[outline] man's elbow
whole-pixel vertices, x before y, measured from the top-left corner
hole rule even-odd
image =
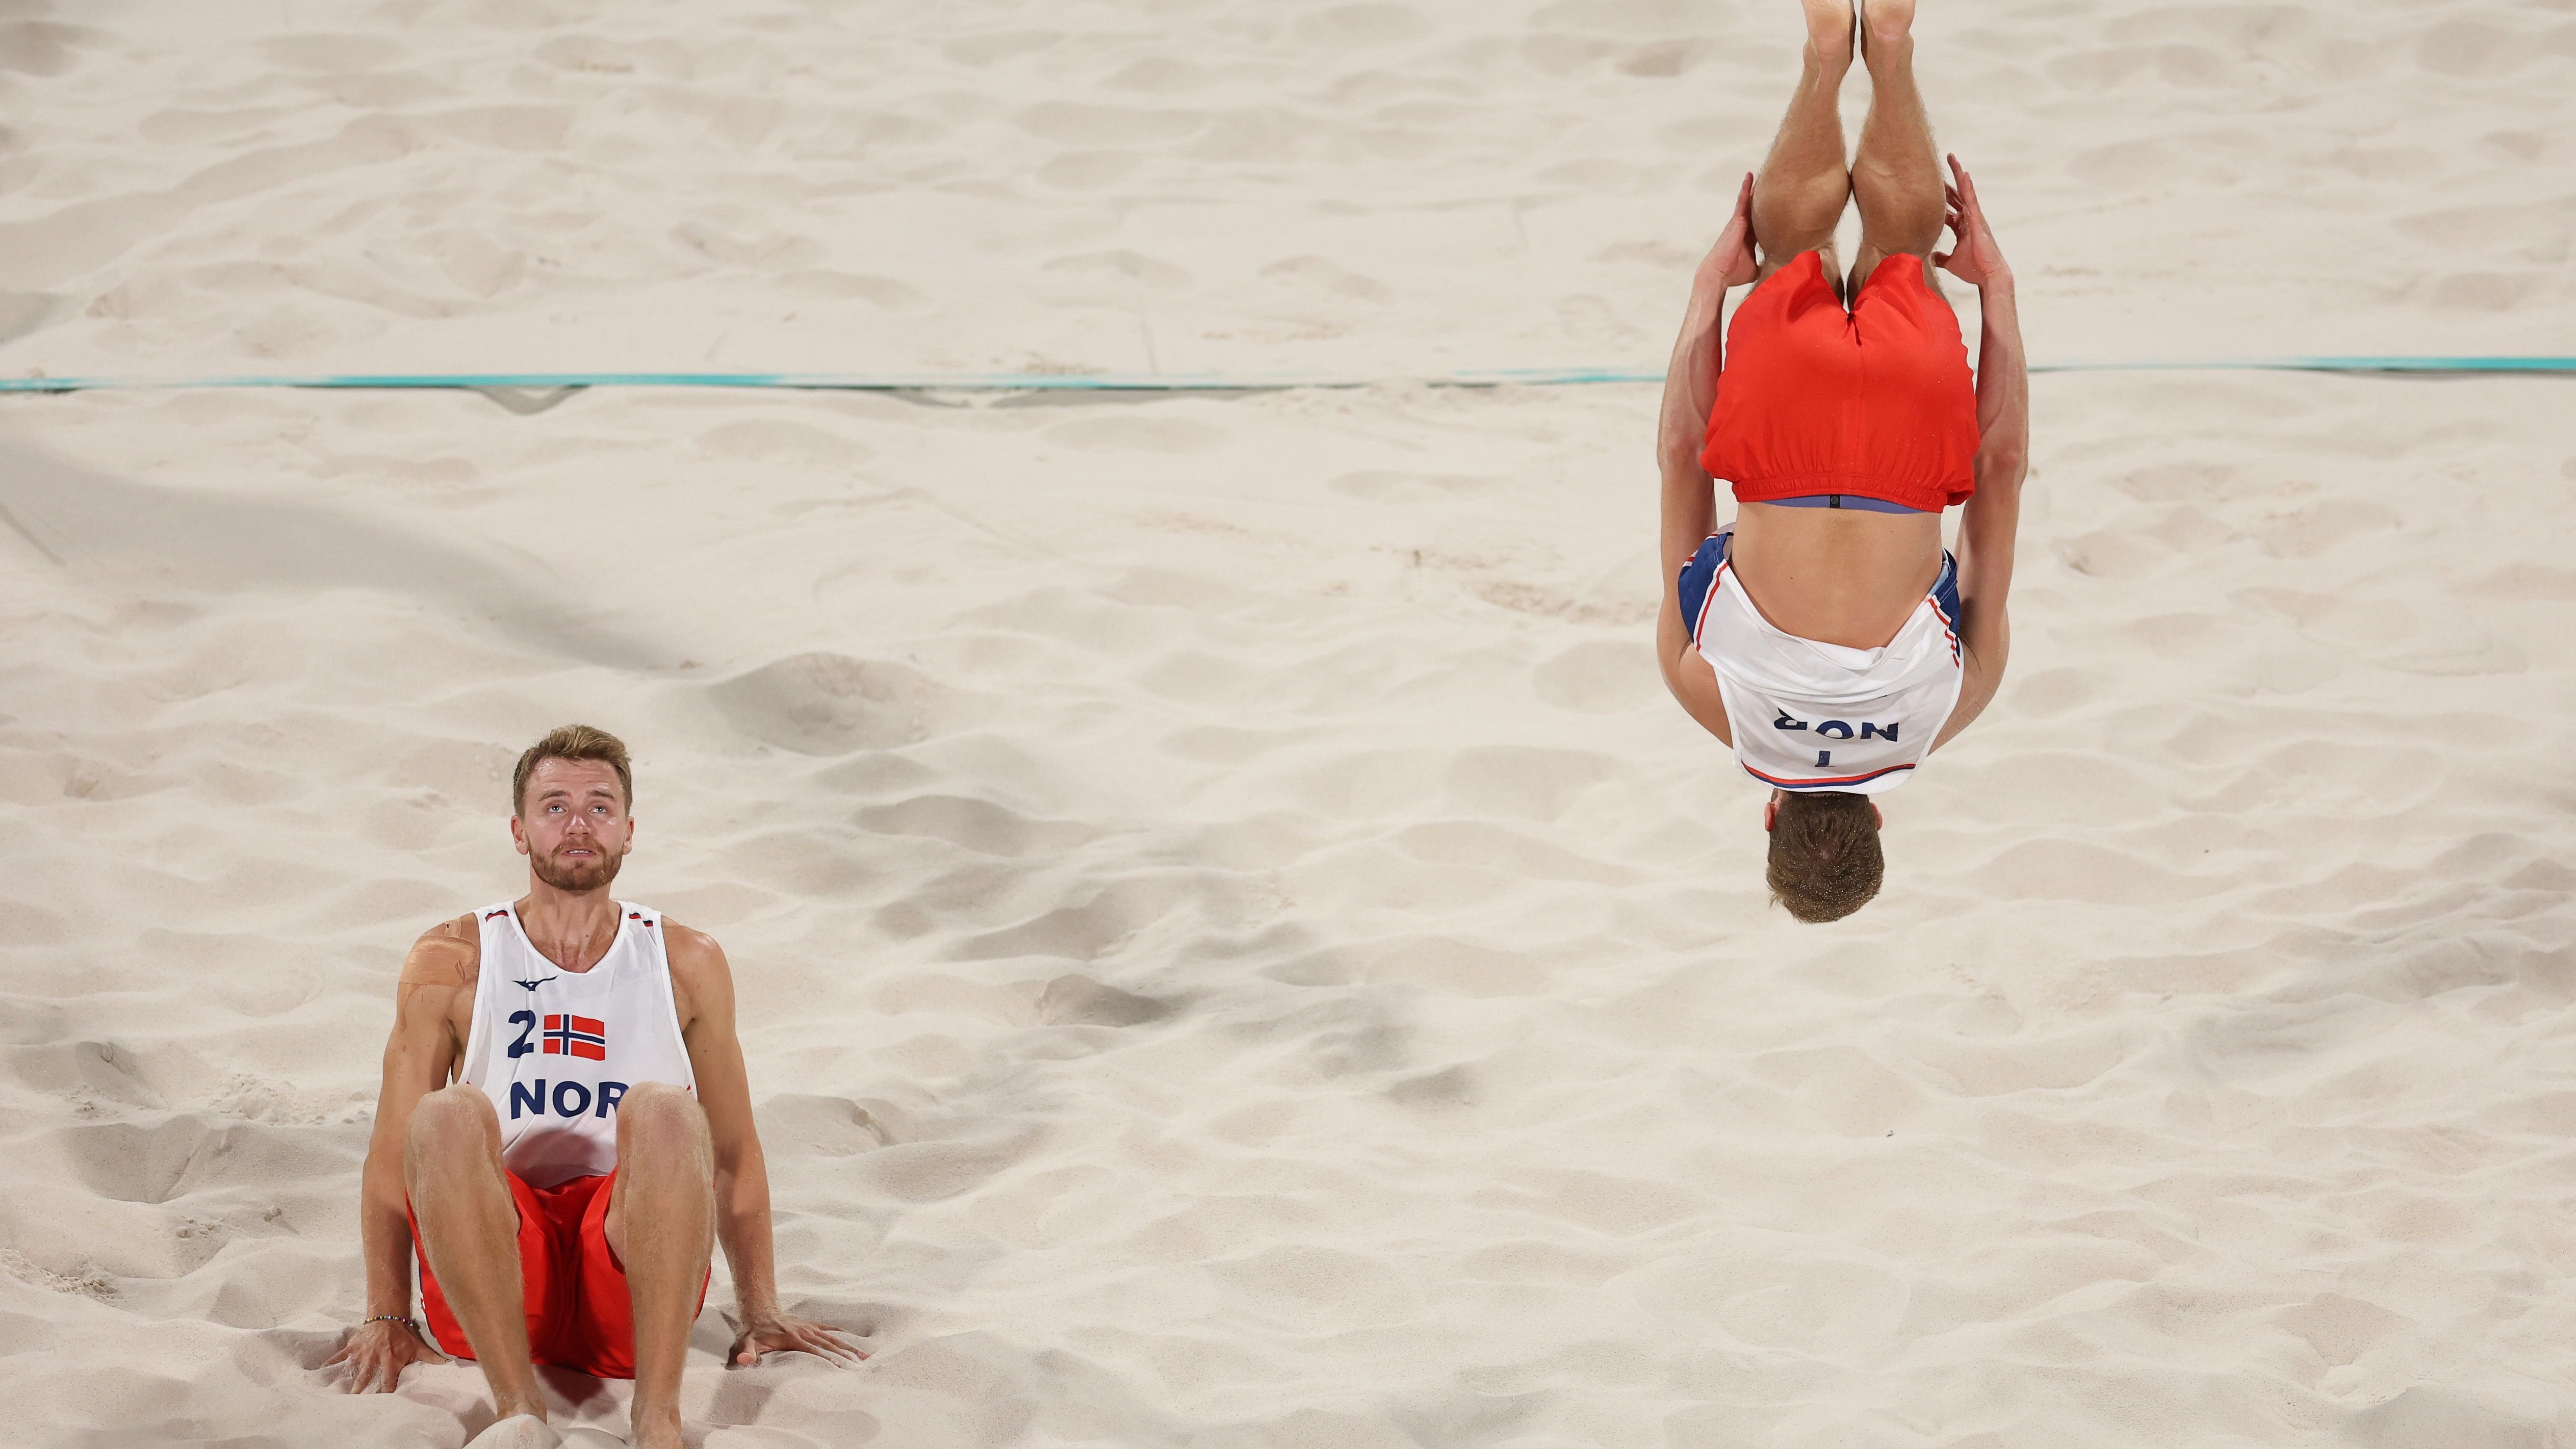
[[[1709,487],[1712,480],[1700,463],[1700,448],[1695,438],[1685,437],[1667,437],[1658,443],[1658,462],[1661,479],[1667,489],[1704,489]]]
[[[711,1143],[711,1163],[715,1176],[720,1180],[748,1178],[765,1178],[765,1158],[756,1134],[746,1133],[732,1140],[717,1140]]]
[[[2027,477],[2027,444],[2021,440],[1989,438],[1977,452],[1974,468],[1978,488],[2015,488]]]
[[[1689,646],[1674,647],[1659,637],[1657,653],[1661,673],[1668,690],[1676,700],[1688,708],[1691,702],[1690,692],[1684,678],[1683,672]]]

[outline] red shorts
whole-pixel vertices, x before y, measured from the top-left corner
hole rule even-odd
[[[632,1379],[634,1372],[634,1330],[626,1273],[610,1247],[605,1230],[615,1172],[604,1175],[577,1177],[549,1189],[534,1188],[514,1173],[506,1174],[518,1212],[518,1249],[524,1288],[527,1329],[534,1363],[560,1366],[602,1378]],[[424,1320],[440,1347],[457,1358],[473,1359],[472,1346],[452,1314],[422,1249],[415,1215],[412,1226],[422,1292]]]
[[[1711,476],[1729,481],[1740,503],[1826,493],[1857,494],[1931,512],[1965,501],[1974,490],[1973,463],[1979,441],[1973,384],[1956,315],[1927,285],[1919,258],[1888,256],[1859,288],[1847,313],[1824,273],[1820,254],[1808,251],[1754,288],[1733,319],[1702,461]]]

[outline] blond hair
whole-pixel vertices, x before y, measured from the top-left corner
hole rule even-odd
[[[569,724],[554,729],[519,757],[513,779],[513,817],[523,811],[525,792],[534,768],[546,758],[597,761],[610,765],[619,780],[623,806],[632,811],[631,761],[627,748],[616,736],[584,724]]]
[[[1877,894],[1883,881],[1884,864],[1876,815],[1866,796],[1847,792],[1793,793],[1781,801],[1772,831],[1766,875],[1773,900],[1802,922],[1821,923],[1839,919],[1858,910]]]

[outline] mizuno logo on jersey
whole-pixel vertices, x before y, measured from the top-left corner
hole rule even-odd
[[[569,1014],[548,1013],[543,1018],[541,1053],[551,1055],[565,1055],[594,1060],[605,1060],[607,1039],[604,1020]]]
[[[511,912],[506,908],[496,908],[486,913],[483,919],[488,920],[508,916]]]

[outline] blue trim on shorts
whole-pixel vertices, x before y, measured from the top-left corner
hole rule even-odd
[[[1700,622],[1718,570],[1725,558],[1727,544],[1732,532],[1731,528],[1708,538],[1679,574],[1679,598],[1682,622],[1694,641],[1698,642]]]
[[[1878,513],[1907,515],[1928,513],[1934,511],[1914,508],[1884,499],[1849,493],[1830,493],[1760,500],[1769,505],[1798,508],[1821,508],[1846,509]]]

